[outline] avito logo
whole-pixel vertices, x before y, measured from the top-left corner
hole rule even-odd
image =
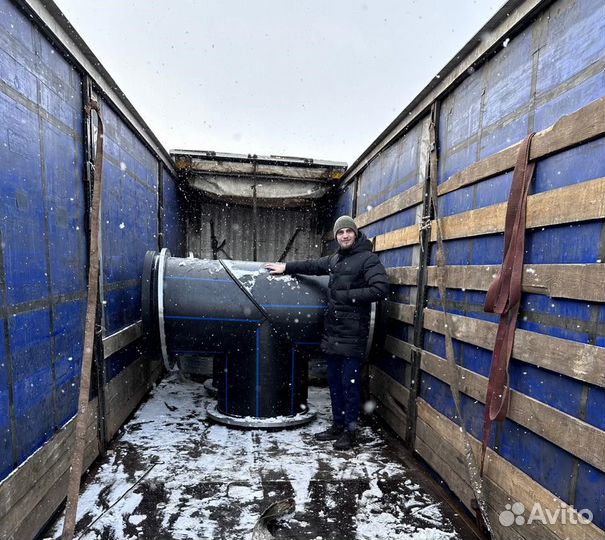
[[[591,523],[593,519],[593,513],[588,509],[576,510],[572,507],[562,502],[554,511],[548,508],[543,508],[540,503],[534,503],[530,513],[529,517],[525,517],[526,508],[524,504],[519,502],[505,505],[505,510],[500,513],[498,517],[501,524],[506,527],[514,524],[520,526],[525,524],[540,523],[547,525],[551,525],[556,523],[567,524],[579,524],[583,525]]]

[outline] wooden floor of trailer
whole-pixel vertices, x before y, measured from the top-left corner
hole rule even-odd
[[[359,445],[350,452],[335,452],[331,443],[316,443],[312,434],[328,426],[330,406],[327,388],[310,387],[309,400],[318,411],[318,419],[302,428],[276,431],[230,429],[206,419],[206,406],[213,402],[201,384],[171,374],[159,384],[117,436],[106,454],[85,477],[80,500],[76,537],[84,540],[101,539],[250,539],[258,516],[271,502],[290,497],[296,501],[296,513],[274,524],[272,529],[275,539],[398,539],[431,540],[452,539],[477,540],[481,538],[472,525],[472,520],[439,483],[399,442],[374,419],[366,416],[359,434]],[[43,538],[60,537],[63,517],[59,516]]]

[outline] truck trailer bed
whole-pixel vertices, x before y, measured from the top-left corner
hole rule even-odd
[[[205,408],[212,401],[203,385],[172,373],[153,390],[151,395],[122,430],[99,465],[89,473],[83,485],[79,504],[76,537],[83,540],[104,539],[249,539],[259,515],[273,502],[293,497],[297,506],[294,514],[276,523],[272,532],[276,538],[317,539],[401,539],[434,540],[478,538],[477,533],[464,522],[470,518],[460,515],[447,496],[423,470],[420,464],[405,454],[400,445],[387,444],[388,435],[370,420],[359,431],[359,445],[351,452],[335,452],[331,444],[314,441],[313,433],[328,426],[330,410],[328,388],[310,387],[309,400],[318,412],[317,420],[299,429],[274,431],[233,429],[208,421]],[[60,536],[63,520],[61,515],[45,537],[56,538]]]

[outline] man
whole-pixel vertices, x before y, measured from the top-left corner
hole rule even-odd
[[[337,218],[333,230],[339,248],[335,254],[315,260],[266,264],[271,274],[283,274],[329,275],[328,303],[320,349],[326,354],[328,380],[332,405],[333,423],[327,430],[316,434],[315,439],[322,441],[335,440],[334,448],[338,450],[348,450],[356,444],[355,431],[360,412],[361,390],[361,368],[369,332],[371,303],[386,298],[390,289],[385,270],[377,255],[372,252],[372,244],[364,234],[359,232],[353,219],[347,215]]]

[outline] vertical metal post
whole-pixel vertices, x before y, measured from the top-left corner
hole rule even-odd
[[[252,229],[253,257],[253,261],[257,261],[257,248],[258,250],[257,241],[257,227],[258,223],[257,196],[257,191],[256,178],[255,176],[257,168],[257,163],[256,158],[253,163],[253,178],[252,193],[253,197],[252,200],[253,204],[252,209],[253,218]]]
[[[355,218],[358,212],[357,211],[358,192],[359,186],[359,176],[356,176],[354,180],[353,181],[353,195],[352,202],[351,217]]]
[[[406,435],[406,444],[413,450],[415,442],[417,419],[417,411],[416,402],[419,392],[421,356],[420,351],[423,347],[424,333],[424,309],[426,305],[427,293],[427,283],[428,267],[430,263],[430,244],[431,230],[430,226],[433,213],[430,201],[431,177],[438,174],[437,166],[438,162],[438,124],[440,105],[438,101],[432,104],[429,128],[429,158],[426,165],[420,245],[420,258],[417,276],[417,290],[413,334],[413,343],[414,347],[411,357],[411,378],[408,408],[408,419]]]

